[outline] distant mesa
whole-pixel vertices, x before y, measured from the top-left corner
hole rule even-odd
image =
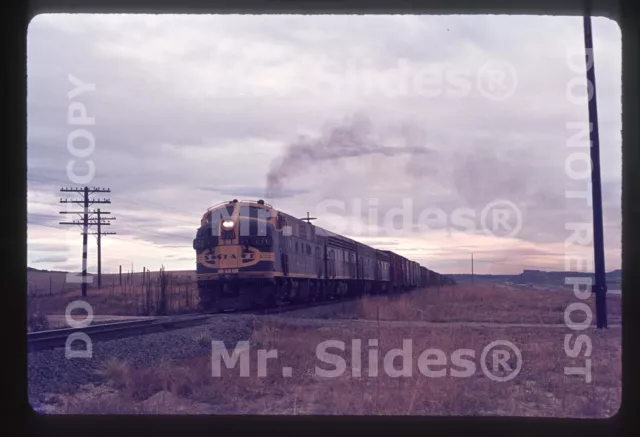
[[[51,270],[42,269],[38,269],[30,267],[27,266],[27,272],[37,272],[56,273],[68,273],[67,271]],[[90,273],[86,273],[89,275],[90,275]]]
[[[566,286],[565,282],[565,278],[572,277],[593,277],[594,273],[582,272],[560,271],[526,270],[519,274],[478,274],[472,275],[476,280],[481,281],[511,283],[515,284],[546,285]],[[621,281],[622,271],[619,269],[606,273],[606,280],[609,288],[619,286]],[[451,274],[450,276],[459,282],[464,283],[471,283],[472,274]]]

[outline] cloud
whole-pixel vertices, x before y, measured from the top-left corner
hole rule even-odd
[[[67,250],[68,248],[66,245],[58,243],[41,243],[37,242],[29,242],[29,249],[34,251],[41,252],[59,252]]]
[[[566,145],[573,134],[566,122],[588,122],[586,104],[567,99],[567,84],[576,77],[583,81],[581,17],[327,16],[225,16],[81,15],[39,15],[30,24],[28,35],[28,165],[29,243],[59,235],[60,186],[71,185],[66,168],[74,158],[76,172],[86,171],[86,159],[93,160],[96,175],[89,184],[111,188],[109,210],[117,219],[109,228],[118,235],[105,238],[105,267],[134,261],[151,265],[176,252],[188,259],[195,230],[206,207],[234,198],[263,199],[294,216],[316,215],[318,226],[340,225],[338,218],[348,222],[351,235],[385,242],[384,219],[407,198],[413,203],[407,235],[397,239],[396,248],[410,248],[417,237],[434,237],[451,226],[435,226],[427,232],[417,229],[421,213],[431,208],[441,209],[449,219],[457,208],[471,208],[477,225],[484,206],[496,199],[512,200],[521,210],[524,224],[518,236],[520,247],[562,245],[569,235],[563,223],[591,220],[591,207],[583,200],[566,199],[566,191],[584,189],[584,182],[569,179],[564,165],[574,149]],[[605,233],[609,266],[619,266],[621,159],[621,45],[619,28],[610,19],[593,19],[598,84]],[[517,74],[514,95],[505,101],[488,100],[480,91],[482,65],[495,60],[509,61]],[[70,75],[96,87],[72,99],[83,104],[95,124],[81,126],[68,124]],[[95,137],[95,148],[88,158],[74,157],[67,146],[69,133],[83,126]],[[441,268],[466,268],[466,251],[452,248],[451,257]],[[322,213],[322,201],[344,202],[344,212]],[[498,254],[503,253],[503,239],[485,243]],[[578,53],[573,70],[567,54]],[[175,268],[194,266],[185,260]]]
[[[67,262],[68,258],[67,256],[57,256],[53,255],[55,256],[51,256],[39,258],[34,261],[34,262],[39,263],[55,263],[55,264]]]

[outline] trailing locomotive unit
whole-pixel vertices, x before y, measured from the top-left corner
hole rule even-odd
[[[279,211],[262,201],[233,201],[210,207],[202,218],[193,246],[197,255],[197,276],[201,307],[209,310],[244,309],[254,307],[267,307],[286,302],[307,302],[373,293],[407,290],[420,286],[441,285],[441,276],[393,252],[378,250]]]

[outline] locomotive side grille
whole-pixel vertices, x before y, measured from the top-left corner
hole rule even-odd
[[[329,237],[328,236],[327,241],[328,246],[333,247],[354,251],[356,250],[356,246],[355,243],[350,242],[350,241],[334,237]]]

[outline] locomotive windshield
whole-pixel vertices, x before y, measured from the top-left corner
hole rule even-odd
[[[241,217],[264,218],[266,212],[264,209],[253,206],[245,205],[241,205],[240,210],[240,215]]]

